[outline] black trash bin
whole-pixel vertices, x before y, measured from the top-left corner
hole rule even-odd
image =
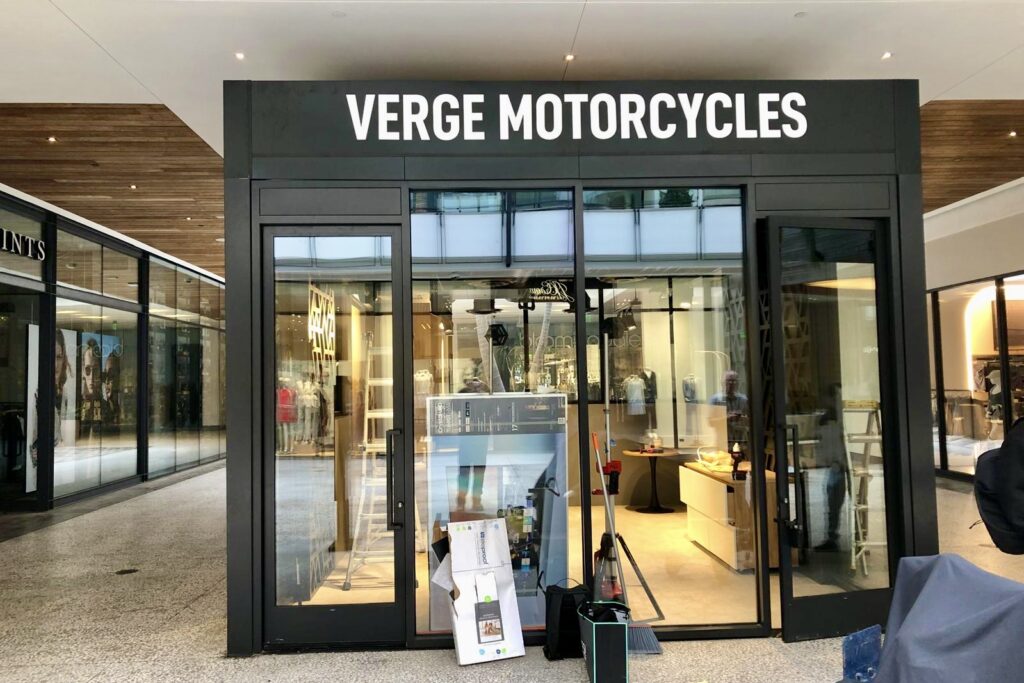
[[[590,683],[625,683],[628,679],[628,636],[629,608],[620,602],[586,602],[578,609],[582,649]]]

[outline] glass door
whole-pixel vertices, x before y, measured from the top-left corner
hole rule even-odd
[[[773,441],[765,450],[774,453],[780,544],[780,580],[784,640],[796,640],[840,635],[884,621],[890,597],[891,543],[889,473],[897,455],[891,443],[887,378],[893,376],[885,341],[888,337],[882,224],[874,221],[770,218],[767,222],[767,258],[772,376],[770,397]]]
[[[293,644],[398,644],[404,642],[404,573],[402,527],[404,481],[401,385],[402,297],[397,227],[272,228],[265,241],[266,267],[274,271],[265,336],[274,373],[265,379],[265,442],[270,444],[267,472],[273,472],[267,509],[267,562],[265,640],[269,647]]]

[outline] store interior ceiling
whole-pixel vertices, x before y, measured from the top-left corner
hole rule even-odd
[[[219,157],[223,149],[222,80],[437,79],[477,80],[802,79],[913,78],[921,81],[926,211],[1024,175],[1024,3],[1010,0],[832,0],[723,2],[718,0],[607,1],[603,0],[511,1],[151,0],[4,0],[0,40],[10,58],[0,66],[0,180],[215,272],[223,272],[222,209]],[[96,111],[83,105],[122,105]],[[50,132],[30,124],[52,124]]]

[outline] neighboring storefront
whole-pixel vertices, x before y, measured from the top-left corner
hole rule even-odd
[[[229,653],[313,646],[443,646],[452,642],[445,596],[429,579],[438,562],[432,548],[450,522],[505,516],[523,626],[529,643],[541,639],[545,616],[538,581],[591,580],[605,522],[592,444],[610,432],[612,457],[623,463],[615,520],[655,598],[626,580],[634,616],[652,621],[662,639],[768,635],[779,622],[788,640],[833,635],[884,620],[898,558],[937,550],[925,355],[918,349],[925,326],[917,83],[905,81],[516,83],[404,82],[228,82],[225,93],[229,432],[228,475]],[[732,452],[742,455],[747,476],[732,479]]]
[[[223,280],[11,188],[0,186],[0,393],[0,438],[3,467],[0,491],[1,509],[41,510],[223,457],[226,450],[222,369],[224,365]]]

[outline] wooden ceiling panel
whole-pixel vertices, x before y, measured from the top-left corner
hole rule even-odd
[[[927,103],[921,109],[922,165],[924,210],[930,211],[1024,176],[1024,100],[938,100]],[[1011,138],[1011,130],[1019,134]]]
[[[0,104],[0,182],[52,203],[217,274],[223,274],[223,244],[215,241],[223,235],[223,163],[221,157],[164,105],[128,104]]]
[[[216,273],[223,274],[223,244],[215,240],[223,236],[223,165],[221,157],[163,105],[79,104],[0,104],[0,181]],[[921,110],[922,159],[925,211],[931,210],[1024,176],[1024,100],[944,100],[927,103]],[[1015,138],[1008,136],[1012,129],[1021,133]]]

